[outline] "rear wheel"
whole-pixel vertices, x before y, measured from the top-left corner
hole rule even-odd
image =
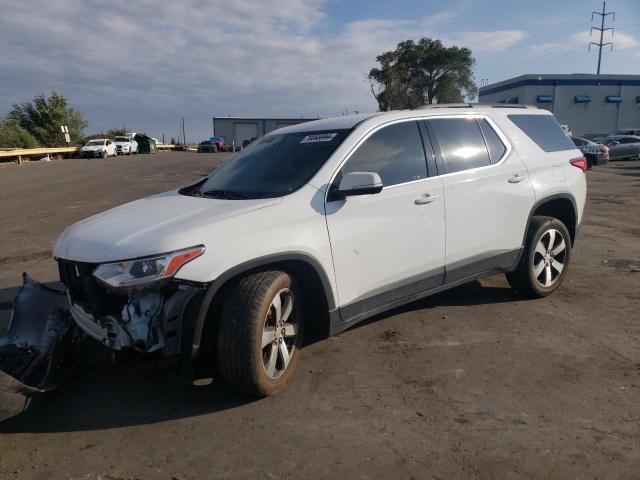
[[[571,241],[569,233],[565,225],[559,220],[552,217],[537,216],[532,218],[527,240],[521,261],[517,269],[506,274],[509,284],[516,290],[525,295],[532,297],[544,297],[554,292],[559,288],[566,274],[570,260],[571,252]]]
[[[280,271],[265,271],[248,275],[240,279],[231,292],[222,310],[217,339],[217,366],[223,380],[230,387],[248,394],[261,397],[270,395],[284,386],[292,375],[298,359],[303,334],[302,297],[294,279],[288,273]]]

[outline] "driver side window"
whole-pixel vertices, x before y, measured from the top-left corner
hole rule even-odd
[[[423,146],[417,122],[409,121],[394,124],[380,129],[368,138],[349,159],[341,170],[342,174],[354,172],[374,172],[379,174],[385,187],[427,178],[427,165]]]

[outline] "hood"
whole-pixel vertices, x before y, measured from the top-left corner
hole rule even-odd
[[[168,252],[200,244],[207,245],[211,240],[215,240],[216,224],[232,217],[277,204],[282,199],[278,198],[247,200],[227,200],[193,197],[179,194],[177,190],[144,198],[112,209],[88,218],[71,226],[61,235],[53,252],[54,257],[83,262],[96,263],[115,261]],[[222,225],[219,232],[224,232]]]
[[[82,150],[89,151],[101,149],[107,147],[104,145],[95,145],[90,146],[84,146],[80,149]]]
[[[115,141],[117,142],[112,142],[116,145],[122,145],[120,146],[128,145],[132,143],[131,141]]]

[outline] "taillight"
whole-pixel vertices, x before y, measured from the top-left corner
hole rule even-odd
[[[602,146],[601,148],[600,146],[600,151],[604,153],[605,153],[609,152],[609,148],[606,146]]]
[[[587,169],[587,161],[585,157],[579,157],[570,160],[571,165],[581,169],[585,173]]]

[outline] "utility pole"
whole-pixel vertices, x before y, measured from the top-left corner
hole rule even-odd
[[[186,141],[185,124],[185,120],[183,116],[182,118],[182,129],[183,143],[186,147]]]
[[[600,28],[591,26],[590,35],[591,36],[593,30],[600,31],[600,40],[598,43],[594,42],[589,42],[589,52],[591,45],[599,46],[598,57],[597,73],[599,76],[601,68],[602,47],[607,45],[611,45],[611,51],[613,47],[613,42],[603,43],[603,36],[605,31],[610,30],[612,31],[612,38],[614,31],[613,27],[605,28],[604,26],[606,17],[613,14],[612,21],[615,21],[615,12],[606,12],[606,1],[603,1],[603,5],[602,12],[592,12],[591,22],[596,14],[601,17],[601,23]]]

